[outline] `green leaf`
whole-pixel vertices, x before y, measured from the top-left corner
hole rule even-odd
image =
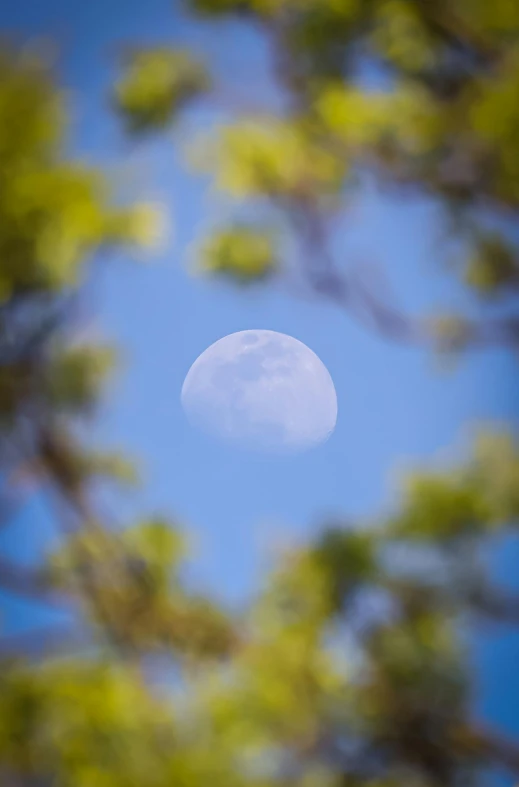
[[[517,260],[518,255],[515,249],[498,234],[488,234],[475,239],[476,245],[473,255],[467,265],[465,279],[468,285],[484,294],[495,295],[512,284],[516,283],[519,277],[519,266]]]
[[[347,173],[347,164],[343,156],[338,155],[334,150],[319,143],[301,123],[271,119],[259,119],[239,122],[225,127],[209,143],[206,134],[195,144],[191,156],[196,168],[214,173],[216,186],[236,198],[244,198],[256,196],[297,199],[314,197],[331,200],[339,194]]]
[[[55,407],[59,407],[62,411],[76,414],[89,412],[96,403],[101,384],[106,378],[107,374],[113,370],[115,363],[115,353],[113,348],[86,345],[73,347],[62,352],[54,358],[48,371],[47,393],[50,403]]]
[[[392,523],[392,532],[400,537],[435,542],[453,541],[465,536],[474,536],[488,529],[491,512],[481,490],[454,474],[448,476],[413,473],[407,480],[404,499],[401,510]]]
[[[114,88],[114,103],[124,122],[129,133],[139,135],[161,130],[170,124],[181,110],[195,98],[208,89],[209,79],[204,67],[187,51],[164,48],[144,49],[135,51],[126,58],[125,73]]]
[[[201,272],[219,276],[229,277],[241,283],[248,283],[264,279],[274,273],[277,267],[277,257],[274,233],[265,228],[260,228],[253,225],[237,224],[227,229],[223,229],[216,232],[203,243],[196,259],[195,268]]]
[[[178,529],[165,519],[153,518],[139,523],[129,528],[124,531],[124,542],[150,565],[162,566],[171,568],[179,564],[186,554],[186,547],[185,538]]]

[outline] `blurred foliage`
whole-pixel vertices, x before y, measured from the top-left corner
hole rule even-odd
[[[270,196],[274,198],[303,198],[318,191],[324,195],[335,194],[342,183],[343,163],[302,128],[283,122],[256,122],[239,123],[221,130],[218,138],[211,143],[204,135],[202,143],[198,143],[204,154],[199,157],[201,166],[204,162],[214,167],[218,187],[235,197],[260,196]]]
[[[497,294],[511,285],[515,285],[519,270],[516,264],[514,249],[496,234],[488,234],[479,237],[474,256],[468,262],[466,273],[466,282],[473,288],[487,295]]]
[[[57,293],[82,282],[85,260],[105,247],[137,243],[147,235],[146,226],[152,216],[145,206],[121,208],[109,203],[109,181],[102,173],[77,162],[64,162],[61,143],[64,112],[63,100],[52,88],[52,84],[43,66],[31,56],[26,56],[21,66],[17,69],[3,52],[0,58],[0,167],[2,182],[0,198],[0,289],[4,301],[22,294],[40,296],[47,291]]]
[[[395,507],[372,525],[337,522],[280,556],[253,600],[231,612],[199,593],[187,579],[185,539],[178,524],[156,515],[122,523],[105,511],[98,490],[106,481],[134,481],[135,472],[124,456],[93,451],[80,437],[95,412],[104,379],[116,358],[107,348],[73,343],[72,321],[76,299],[96,262],[107,260],[106,251],[155,242],[159,225],[149,206],[118,206],[107,173],[66,157],[66,108],[50,69],[32,53],[3,51],[0,57],[0,457],[6,515],[16,494],[24,502],[27,481],[38,485],[53,504],[57,538],[41,566],[20,565],[0,556],[0,589],[68,613],[62,626],[31,640],[0,637],[0,784],[18,787],[206,787],[275,787],[454,787],[486,783],[491,766],[519,775],[519,745],[475,721],[470,636],[485,622],[519,625],[519,598],[495,579],[486,560],[494,546],[517,534],[519,515],[519,449],[509,433],[479,435],[465,462],[439,472],[412,472]],[[517,214],[519,188],[518,5],[507,0],[364,0],[189,0],[188,9],[211,24],[234,15],[262,32],[273,58],[273,75],[284,101],[258,114],[237,109],[195,143],[195,162],[233,202],[225,224],[202,244],[198,267],[242,282],[271,277],[284,262],[274,226],[293,234],[312,282],[337,300],[355,284],[335,277],[331,229],[367,177],[392,193],[429,195],[455,223],[467,253],[461,270],[480,301],[501,304],[517,287],[517,238],[511,226]],[[164,48],[130,51],[112,99],[129,133],[136,135],[164,130],[193,100],[218,97],[220,86],[188,51]],[[435,334],[443,349],[460,351],[480,342],[517,343],[517,320],[507,317],[478,324],[455,314],[434,320]],[[367,300],[384,331],[389,332],[384,306]],[[243,220],[257,210],[265,222]]]
[[[189,52],[159,48],[132,51],[124,60],[125,74],[115,87],[114,96],[115,106],[124,119],[128,132],[135,134],[142,134],[165,127],[187,103],[209,88],[208,76],[202,65],[195,60]]]
[[[266,229],[241,224],[211,235],[207,242],[203,245],[196,259],[197,268],[204,273],[209,272],[223,275],[244,283],[268,277],[272,272],[276,263],[276,253],[274,235]]]
[[[53,406],[59,407],[62,412],[68,410],[75,414],[83,411],[87,411],[95,404],[100,385],[108,373],[113,369],[116,359],[112,348],[104,348],[97,346],[77,346],[70,348],[66,347],[51,360],[47,373],[49,398]]]
[[[514,228],[518,207],[518,156],[519,14],[514,3],[504,0],[491,5],[465,0],[420,2],[415,0],[187,0],[183,3],[196,20],[237,19],[251,26],[262,39],[271,58],[272,76],[283,102],[267,103],[259,110],[225,102],[227,120],[211,122],[210,112],[201,141],[194,141],[195,164],[211,174],[218,189],[234,201],[227,221],[231,225],[261,205],[293,235],[311,286],[349,306],[352,292],[374,319],[372,323],[384,334],[389,330],[386,306],[345,275],[341,260],[333,260],[334,239],[330,219],[350,207],[360,184],[375,180],[383,189],[403,195],[419,193],[437,202],[450,226],[453,218],[465,251],[464,282],[480,296],[492,296],[493,301],[516,291],[518,278],[518,242]],[[440,349],[460,350],[481,342],[517,341],[517,323],[505,316],[488,328],[485,323],[454,316],[460,322],[426,319],[425,329]],[[401,339],[422,336],[424,327],[399,314]],[[174,107],[163,113],[164,101],[157,99],[158,129],[178,116]],[[212,100],[226,95],[226,87],[216,77],[205,85]],[[346,286],[339,292],[334,268],[341,271]],[[222,264],[202,266],[210,273],[220,273]],[[241,281],[246,273],[246,266],[238,265],[235,272]],[[275,270],[283,265],[282,254],[275,257]],[[215,246],[219,241],[224,228],[215,230]],[[248,275],[254,280],[257,266],[251,264]],[[154,105],[153,88],[148,89],[149,104]],[[162,58],[167,50],[159,49],[154,56]]]

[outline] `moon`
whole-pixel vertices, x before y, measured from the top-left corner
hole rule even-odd
[[[300,341],[286,334],[261,329],[240,331],[229,335],[215,342],[198,357],[189,370],[182,387],[181,402],[185,413],[192,425],[213,436],[247,449],[277,453],[299,453],[326,441],[334,431],[337,418],[337,398],[335,388],[328,370],[316,354]]]

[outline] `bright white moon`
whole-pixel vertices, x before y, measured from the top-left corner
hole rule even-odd
[[[328,371],[317,355],[301,342],[290,336],[267,330],[248,330],[229,335],[215,342],[199,356],[190,369],[183,384],[181,396],[182,405],[191,423],[208,433],[247,448],[281,453],[302,451],[327,440],[334,430],[337,417],[337,398],[333,382]]]

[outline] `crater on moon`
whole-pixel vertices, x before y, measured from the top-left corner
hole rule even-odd
[[[250,449],[278,452],[295,452],[307,449],[326,440],[334,430],[337,416],[337,400],[334,386],[329,372],[314,352],[294,337],[268,330],[249,330],[228,335],[214,343],[199,356],[187,374],[181,393],[181,401],[187,416],[192,424],[215,436]]]

